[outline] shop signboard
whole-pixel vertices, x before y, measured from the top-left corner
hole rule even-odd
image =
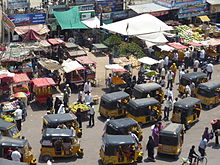
[[[5,26],[9,29],[10,29],[11,32],[14,32],[15,27],[14,23],[10,20],[4,12],[2,12],[2,19]]]
[[[83,5],[79,6],[79,11],[89,11],[94,10],[95,7],[94,4],[90,4],[86,5]]]
[[[75,4],[77,5],[90,4],[94,4],[95,2],[95,0],[75,0]]]
[[[154,3],[156,3],[163,6],[173,8],[171,9],[176,9],[180,8],[194,5],[198,5],[206,2],[206,0],[154,0]]]
[[[34,14],[29,14],[13,15],[8,15],[8,18],[16,25],[22,25],[37,24],[44,24],[46,20],[46,13],[32,13]]]
[[[178,16],[180,18],[192,17],[202,15],[206,15],[208,13],[207,4],[205,3],[203,4],[202,4],[194,6],[190,6],[183,8],[179,9]]]
[[[101,8],[102,10],[103,13],[108,13],[112,12],[121,11],[123,10],[123,0],[98,0],[96,4],[97,6],[98,13],[101,13]]]
[[[120,20],[125,19],[128,17],[128,12],[126,11],[119,11],[117,12],[112,12],[112,16],[111,16],[114,21],[116,20]]]
[[[13,11],[13,9],[28,8],[28,3],[29,5],[28,0],[8,0],[7,3],[7,9],[12,9]]]

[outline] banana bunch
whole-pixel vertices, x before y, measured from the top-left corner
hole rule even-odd
[[[74,102],[73,104],[69,106],[69,108],[73,113],[77,113],[76,112],[78,108],[82,110],[80,111],[85,111],[89,110],[89,107],[84,104],[79,104],[81,103]]]

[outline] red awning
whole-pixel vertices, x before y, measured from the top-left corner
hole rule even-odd
[[[8,78],[10,77],[6,74],[1,74],[0,77],[0,79],[7,78]]]
[[[24,37],[23,41],[34,40],[41,40],[40,35],[36,32],[32,30],[29,30],[24,36]]]
[[[34,85],[34,86],[38,87],[42,87],[56,85],[56,84],[52,78],[36,78],[38,79],[33,79],[32,81]]]
[[[92,59],[87,56],[81,56],[74,59],[77,60],[79,63],[84,64],[95,64],[95,63]]]
[[[48,39],[48,42],[53,45],[57,45],[61,44],[65,45],[65,43],[62,39],[58,38],[50,38],[52,39]]]
[[[127,72],[127,70],[125,69],[112,69],[113,72]]]
[[[202,47],[204,45],[197,43],[193,42],[189,42],[188,44],[196,47]]]
[[[27,75],[26,73],[16,73],[13,78],[13,83],[16,83],[14,84],[24,82],[29,82],[30,80]]]
[[[168,45],[174,48],[179,50],[188,48],[188,47],[179,43],[168,43]]]

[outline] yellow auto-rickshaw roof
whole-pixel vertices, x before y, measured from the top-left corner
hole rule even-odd
[[[218,88],[220,88],[220,82],[218,81],[207,81],[209,82],[199,84],[198,87],[198,88],[208,90],[214,90]]]
[[[121,91],[117,91],[119,92],[114,92],[106,94],[105,94],[100,98],[103,100],[107,102],[115,102],[119,100],[124,99],[129,97],[129,94],[125,92]]]
[[[134,90],[136,90],[140,92],[148,92],[160,89],[161,87],[162,86],[156,83],[152,82],[152,83],[138,84],[134,86]]]
[[[169,123],[171,124],[167,125],[164,129],[160,131],[159,135],[161,136],[165,135],[165,136],[169,135],[167,136],[171,135],[169,136],[175,136],[181,133],[183,129],[183,125],[181,124],[173,123]]]
[[[130,106],[134,109],[145,107],[153,105],[159,104],[159,101],[152,97],[150,98],[144,98],[132,100],[129,102],[129,106]]]
[[[23,139],[9,137],[3,136],[1,136],[0,139],[0,146],[3,147],[1,146],[10,147],[16,147],[23,148],[28,142],[27,140]]]
[[[102,140],[103,140],[103,143],[107,146],[117,146],[128,145],[135,144],[136,143],[134,137],[133,139],[132,135],[105,135]]]
[[[181,79],[187,79],[192,81],[193,80],[200,78],[207,78],[207,74],[206,74],[202,72],[193,72],[191,73],[187,73],[182,75]]]
[[[6,131],[4,130],[6,130],[12,126],[16,124],[14,123],[8,122],[2,119],[0,119],[0,130]]]

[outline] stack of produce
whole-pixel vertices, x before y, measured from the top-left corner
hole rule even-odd
[[[82,104],[75,102],[73,104],[69,106],[69,108],[73,113],[77,113],[76,112],[78,108],[81,109],[82,112],[89,111],[89,107],[83,104]]]
[[[184,42],[200,41],[201,41],[205,40],[204,39],[200,33],[198,33],[203,31],[198,29],[197,28],[196,32],[193,32],[193,28],[190,27],[186,25],[180,25],[175,27],[177,31],[180,36],[180,37],[184,39]]]

